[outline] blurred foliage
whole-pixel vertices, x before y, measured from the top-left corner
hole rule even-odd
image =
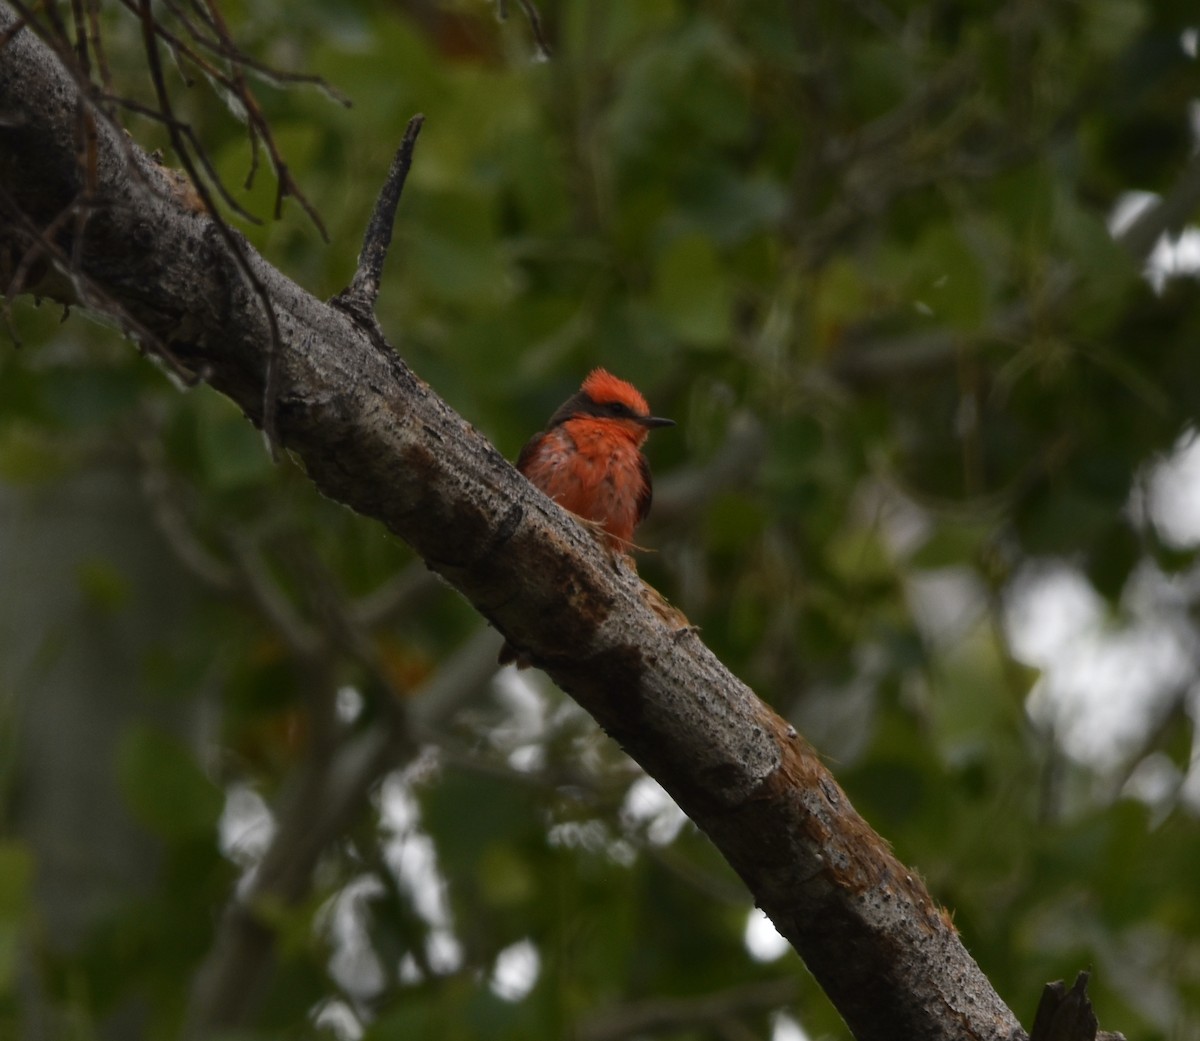
[[[1026,1023],[1045,982],[1091,966],[1100,1024],[1139,1041],[1200,1038],[1200,860],[1191,690],[1197,667],[1163,680],[1132,741],[1089,762],[1068,753],[1030,692],[1047,688],[1009,639],[1017,585],[1048,560],[1064,561],[1102,597],[1106,626],[1130,622],[1137,576],[1156,572],[1150,615],[1182,632],[1193,663],[1196,548],[1162,538],[1144,504],[1147,473],[1186,438],[1199,410],[1200,285],[1191,273],[1146,278],[1107,223],[1126,192],[1169,193],[1195,148],[1196,11],[1173,0],[1098,0],[1087,5],[547,0],[540,5],[553,58],[542,62],[519,3],[503,23],[483,0],[394,0],[391,4],[240,0],[223,6],[246,51],[281,69],[318,73],[354,102],[349,109],[309,85],[255,85],[282,153],[331,235],[326,246],[298,206],[270,221],[275,188],[269,169],[244,189],[251,154],[239,120],[200,82],[170,73],[180,117],[192,121],[217,171],[260,224],[234,221],[264,255],[320,298],[349,282],[368,212],[407,119],[427,114],[402,206],[379,317],[411,366],[511,458],[589,368],[599,363],[635,381],[680,428],[652,439],[657,514],[638,537],[653,549],[641,571],[700,626],[720,657],[827,754],[858,807],[951,910],[972,954]],[[21,345],[0,350],[0,554],[14,562],[7,598],[43,580],[22,553],[21,503],[52,504],[56,491],[90,468],[133,468],[146,520],[142,539],[180,558],[171,593],[188,620],[149,646],[121,646],[145,709],[118,720],[123,736],[97,765],[121,797],[93,812],[132,818],[158,850],[150,877],[96,877],[104,898],[82,910],[70,939],[42,921],[61,894],[50,869],[56,857],[89,858],[57,831],[53,805],[28,801],[28,770],[37,761],[70,772],[31,705],[56,655],[133,610],[143,587],[101,552],[87,553],[63,593],[54,625],[0,624],[0,738],[15,763],[0,778],[16,829],[0,846],[0,1035],[41,1037],[30,1023],[54,1024],[64,1037],[173,1037],[237,875],[261,856],[261,841],[233,842],[233,824],[265,824],[261,806],[279,807],[324,732],[313,722],[334,690],[352,733],[395,708],[423,712],[422,696],[480,624],[473,611],[441,587],[422,585],[420,561],[377,528],[316,495],[293,464],[272,465],[259,437],[229,403],[204,388],[184,392],[110,331],[19,300],[11,318]],[[687,998],[782,975],[800,977],[790,1014],[811,1037],[847,1037],[829,1003],[793,961],[755,958],[746,950],[749,897],[690,826],[633,812],[637,773],[566,699],[533,676],[530,686],[485,682],[420,734],[423,752],[398,766],[371,805],[324,854],[310,893],[264,912],[278,929],[278,953],[263,1004],[240,1037],[582,1037],[595,1015],[652,997]],[[115,90],[147,101],[137,23],[116,4],[103,12]],[[497,985],[497,967],[514,944],[532,942],[538,965],[517,994]],[[1148,650],[1110,675],[1088,674],[1096,695],[1156,672]],[[762,432],[731,472],[714,466],[741,423],[752,417]],[[297,650],[296,627],[334,632],[317,669]],[[166,147],[161,125],[127,114],[129,130],[146,147]],[[1153,799],[1131,783],[1154,765],[1174,780]],[[769,1036],[769,1009],[734,1009],[753,1036]],[[381,590],[408,588],[396,607],[373,617],[364,605]],[[370,652],[346,646],[335,620],[349,613]],[[689,1040],[732,1035],[698,1024],[655,1035]],[[234,813],[234,792],[256,792],[259,818]]]

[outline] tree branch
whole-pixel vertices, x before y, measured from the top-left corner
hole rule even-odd
[[[384,523],[571,695],[669,792],[737,870],[757,902],[804,959],[860,1041],[906,1038],[1007,1041],[1023,1035],[1015,1019],[967,953],[945,913],[858,814],[810,746],[717,660],[692,631],[670,629],[646,604],[637,576],[614,563],[581,526],[521,477],[473,427],[456,414],[383,343],[343,313],[305,293],[245,245],[240,263],[206,214],[189,211],[166,190],[165,175],[143,152],[123,147],[110,124],[97,120],[97,209],[72,247],[82,270],[174,353],[261,425],[265,408],[275,408],[275,431],[322,493]],[[77,195],[80,179],[71,133],[79,97],[74,80],[30,31],[15,33],[0,60],[0,209],[0,248],[23,242],[12,209],[42,227]],[[254,282],[268,295],[280,330],[276,348]],[[0,3],[0,34],[16,21],[9,7]]]
[[[344,831],[355,814],[362,811],[368,792],[390,767],[396,764],[402,745],[390,727],[380,724],[343,742],[330,759],[314,755],[308,759],[280,816],[278,830],[245,891],[234,894],[224,909],[214,943],[194,980],[182,1037],[198,1041],[217,1030],[243,1024],[259,995],[274,954],[274,937],[263,911],[293,903],[307,893],[319,857],[330,841]]]

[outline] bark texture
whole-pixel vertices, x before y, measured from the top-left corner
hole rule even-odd
[[[859,1041],[902,1039],[1004,1039],[1024,1036],[1016,1020],[970,957],[941,908],[856,812],[809,746],[721,664],[692,631],[672,629],[649,604],[635,575],[615,565],[584,530],[524,480],[484,437],[446,405],[369,327],[306,293],[246,247],[245,252],[274,309],[281,340],[274,348],[263,306],[208,216],[191,210],[171,177],[103,120],[96,121],[95,183],[85,193],[77,153],[79,101],[75,82],[49,48],[22,29],[0,54],[0,270],[7,274],[32,245],[31,228],[47,229],[86,279],[63,280],[44,264],[32,268],[43,280],[32,291],[98,307],[97,286],[130,331],[150,330],[178,362],[236,402],[252,422],[261,423],[269,357],[273,351],[276,437],[324,494],[386,525],[598,720],[710,836],[831,997]],[[12,10],[0,3],[0,34],[16,24]],[[62,219],[85,196],[85,220]]]

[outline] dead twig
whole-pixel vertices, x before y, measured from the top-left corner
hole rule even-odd
[[[158,49],[159,36],[149,0],[139,0],[138,8],[142,29],[144,49],[159,108],[169,132],[174,150],[205,207],[208,211],[221,238],[261,305],[269,327],[269,338],[264,379],[261,426],[273,458],[277,458],[275,416],[278,393],[278,354],[282,347],[279,324],[269,293],[254,271],[242,242],[218,213],[204,180],[200,177],[188,146],[189,142],[195,147],[196,155],[208,166],[206,154],[196,141],[190,127],[175,118],[163,75]]]
[[[374,308],[379,292],[383,268],[391,242],[396,211],[411,165],[416,140],[424,123],[424,115],[418,114],[411,118],[378,197],[366,229],[355,275],[349,286],[330,301],[367,328],[375,328]]]
[[[1028,1041],[1125,1041],[1124,1036],[1116,1032],[1098,1031],[1098,1022],[1087,994],[1090,973],[1085,971],[1078,974],[1075,984],[1068,990],[1061,980],[1047,984],[1043,991]]]
[[[533,0],[518,0],[529,22],[534,41],[538,49],[538,57],[542,60],[549,60],[552,54],[540,13]],[[508,9],[507,0],[498,0],[497,14],[502,22],[508,18]]]

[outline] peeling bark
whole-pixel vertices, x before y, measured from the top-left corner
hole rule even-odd
[[[861,1041],[907,1038],[1006,1041],[1025,1034],[969,955],[942,910],[857,813],[809,746],[718,661],[691,630],[674,630],[644,601],[636,575],[614,563],[582,528],[523,479],[495,448],[416,376],[375,331],[296,286],[246,246],[246,255],[273,304],[280,335],[275,361],[275,435],[323,494],[385,524],[588,711],[675,799],[732,864],[761,906],[798,951]],[[235,401],[251,421],[261,425],[271,337],[263,308],[209,217],[190,209],[171,177],[103,120],[96,120],[96,180],[84,221],[58,221],[53,239],[64,256],[78,256],[80,279],[46,278],[28,289],[112,311],[128,330],[148,330],[176,362]],[[0,58],[0,275],[36,244],[32,228],[44,229],[78,203],[82,190],[74,140],[79,100],[75,83],[49,49],[26,30],[17,32]],[[0,34],[14,26],[12,10],[0,3]]]

